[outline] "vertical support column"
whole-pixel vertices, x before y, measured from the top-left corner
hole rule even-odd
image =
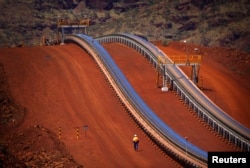
[[[84,125],[83,128],[84,128],[85,136],[86,138],[88,127],[88,125]]]
[[[163,64],[163,86],[165,89],[166,85],[166,73],[165,75],[166,69],[166,64]]]
[[[64,43],[64,28],[62,27],[61,26],[62,30],[62,36],[61,45],[65,44]]]
[[[199,67],[200,69],[199,64],[194,64],[196,65],[192,65],[192,69],[191,76],[192,81],[196,84],[198,84],[199,69]]]
[[[192,81],[196,84],[195,77],[196,79],[196,69],[195,65],[192,65],[192,69],[191,76]]]
[[[156,68],[156,74],[157,72],[156,77],[156,87],[159,88],[160,87],[159,83],[160,71],[160,64],[158,60],[158,62],[155,66],[153,62],[153,66],[157,67]]]
[[[170,79],[170,89],[174,91],[173,80],[174,79]]]
[[[236,137],[235,136],[234,143],[237,148],[237,146],[238,138]]]

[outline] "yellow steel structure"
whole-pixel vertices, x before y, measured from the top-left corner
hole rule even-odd
[[[70,21],[63,19],[58,19],[57,25],[58,27],[67,26],[89,26],[90,22],[90,19],[83,19],[76,21]]]
[[[87,34],[87,28],[90,24],[90,19],[81,19],[77,21],[71,21],[63,19],[58,19],[57,23],[58,37],[59,40],[59,32],[61,32],[61,44],[64,44],[64,33],[65,35],[64,29],[69,29],[74,28],[83,29],[85,30],[84,34]]]
[[[198,79],[201,61],[201,55],[197,54],[187,55],[183,55],[179,54],[181,55],[168,55],[168,59],[169,57],[173,62],[170,64],[174,64],[180,66],[192,66],[191,74],[191,78],[194,82],[194,83],[198,84]],[[162,65],[163,66],[170,63],[168,63],[166,58],[159,56],[156,58],[158,59],[158,63],[156,69],[157,73],[156,84],[157,87],[160,87],[159,83],[161,74],[160,70]],[[163,78],[163,82],[165,82],[164,80]]]
[[[175,64],[187,64],[185,63],[194,64],[200,64],[201,62],[201,55],[195,54],[197,55],[187,55],[189,56],[185,55],[168,55],[168,56],[174,63]]]
[[[161,74],[160,69],[161,69],[160,66],[162,66],[166,64],[167,63],[166,58],[159,56],[157,58],[158,61],[157,66],[156,72],[157,71],[156,86],[159,87],[161,86],[159,84],[160,72]]]

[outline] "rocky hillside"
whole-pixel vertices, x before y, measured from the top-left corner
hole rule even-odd
[[[17,126],[23,121],[25,110],[26,109],[22,107],[15,102],[11,95],[8,83],[8,80],[5,74],[4,66],[0,63],[0,113],[0,136],[2,136],[2,130],[5,130],[1,128],[3,128]]]
[[[83,168],[83,166],[75,162],[72,156],[70,155],[65,146],[58,138],[54,133],[43,127],[38,125],[33,125],[35,126],[31,126],[24,131],[13,135],[9,138],[7,142],[0,144],[0,163],[1,167],[17,167],[21,168],[30,167],[54,167],[52,168],[66,167]]]
[[[250,16],[250,5],[248,0],[242,0],[238,1],[230,0],[208,0],[204,1],[196,0],[106,0],[62,0],[58,1],[42,0],[29,0],[25,1],[17,0],[0,0],[0,46],[40,45],[42,35],[49,39],[53,39],[57,38],[57,28],[56,23],[58,18],[73,20],[77,20],[83,18],[88,18],[92,21],[87,33],[93,36],[98,36],[107,34],[120,32],[137,33],[143,34],[150,40],[160,40],[166,43],[173,41],[179,41],[185,39],[190,43],[200,44],[206,46],[220,46],[240,49],[249,52],[250,50],[249,46],[250,31],[248,27]],[[79,30],[73,30],[76,34]]]
[[[6,132],[11,132],[22,123],[26,112],[25,108],[20,105],[18,105],[12,97],[10,91],[7,78],[5,74],[4,66],[0,62],[0,167],[6,168],[11,167],[21,168],[30,167],[69,167],[82,168],[83,166],[75,162],[74,158],[70,154],[67,150],[63,142],[59,139],[57,135],[46,128],[42,126],[38,125],[31,126],[23,131],[21,132],[15,133],[8,137],[6,137]]]

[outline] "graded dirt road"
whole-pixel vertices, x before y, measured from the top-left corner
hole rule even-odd
[[[73,45],[63,45],[65,46],[42,47],[30,47],[6,49],[1,49],[0,61],[4,66],[12,95],[19,104],[27,108],[27,112],[24,122],[17,128],[10,131],[5,135],[21,131],[32,125],[42,125],[57,134],[61,126],[61,138],[72,155],[77,162],[85,167],[170,167],[178,166],[171,160],[163,155],[140,131],[126,113],[107,82],[104,76],[90,56],[77,46]],[[139,135],[140,141],[139,152],[134,151],[132,145],[132,138],[135,133]],[[84,133],[83,125],[88,125],[88,129]],[[79,127],[79,139],[77,139],[77,127]]]

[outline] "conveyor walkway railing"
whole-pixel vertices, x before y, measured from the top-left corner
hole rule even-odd
[[[100,68],[107,78],[112,87],[115,91],[121,101],[132,115],[133,117],[144,131],[156,142],[161,149],[170,155],[182,165],[187,165],[190,167],[207,167],[207,152],[186,141],[184,138],[177,134],[152,111],[139,96],[128,82],[126,78],[114,62],[110,55],[107,52],[96,40],[88,36],[84,35],[67,35],[64,42],[72,42],[77,44],[87,51],[94,59]],[[189,146],[189,150],[187,152],[186,148],[187,144]]]
[[[231,117],[227,114],[215,104],[192,82],[188,78],[179,68],[178,66],[174,65],[171,59],[158,48],[151,43],[140,37],[132,34],[120,33],[122,34],[113,34],[101,37],[95,39],[101,43],[120,43],[132,48],[148,59],[151,64],[155,67],[160,67],[160,70],[164,77],[170,84],[173,90],[175,90],[177,93],[199,117],[213,128],[213,130],[219,133],[223,137],[244,151],[250,151],[250,130]],[[165,64],[159,64],[159,57],[164,60]]]

